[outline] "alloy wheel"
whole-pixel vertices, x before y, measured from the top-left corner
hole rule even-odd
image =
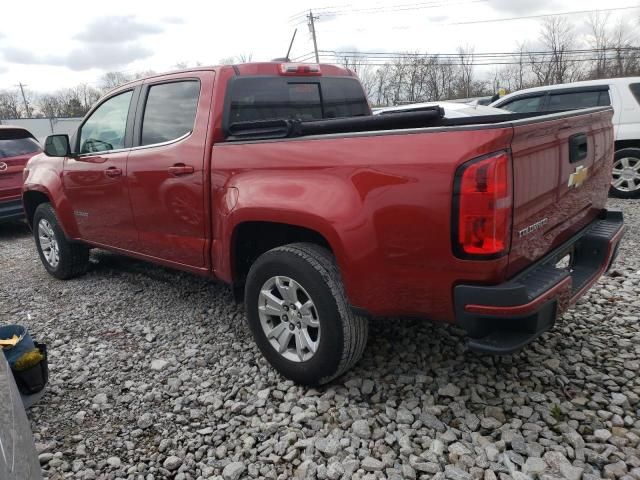
[[[320,338],[321,328],[319,315],[313,300],[306,290],[292,278],[285,276],[277,276],[269,278],[260,289],[258,304],[260,322],[263,330],[269,342],[275,350],[288,360],[295,362],[304,362],[312,358],[318,349]]]
[[[616,160],[614,163],[612,174],[613,178],[611,183],[614,188],[620,191],[627,192],[633,192],[640,189],[640,158],[626,157]]]
[[[41,250],[47,262],[52,268],[56,268],[58,266],[60,259],[58,242],[56,238],[55,233],[49,221],[43,218],[38,222],[38,237]]]

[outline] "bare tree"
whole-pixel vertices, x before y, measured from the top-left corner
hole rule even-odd
[[[616,24],[611,35],[611,47],[614,52],[613,58],[607,75],[617,77],[638,75],[640,72],[640,57],[637,46],[638,39],[634,29],[625,18],[621,18]]]
[[[132,78],[128,75],[122,72],[116,71],[112,71],[106,73],[101,77],[100,84],[103,91],[108,91],[114,88],[131,80]]]
[[[564,83],[574,81],[579,75],[579,64],[569,57],[568,51],[575,47],[575,35],[573,26],[566,17],[557,17],[548,17],[543,20],[540,38],[541,43],[549,52],[548,69],[549,71],[546,79],[552,83]]]
[[[373,68],[367,61],[366,57],[356,54],[351,55],[338,53],[336,60],[338,64],[353,71],[358,77],[368,98],[371,98],[374,94],[377,82],[377,79]]]
[[[22,113],[20,105],[21,100],[17,92],[5,90],[6,91],[0,91],[0,118],[5,119],[16,119],[22,117]]]
[[[38,108],[45,118],[56,118],[62,116],[63,107],[62,102],[60,95],[54,94],[44,94],[39,97],[37,104]]]
[[[458,93],[463,97],[470,97],[473,83],[473,63],[474,57],[473,55],[474,51],[473,47],[468,46],[458,48],[458,59],[460,63],[459,68],[458,89]]]
[[[249,53],[242,53],[236,56],[237,63],[247,63],[251,62],[253,58],[253,53],[251,52],[247,52]]]
[[[607,49],[611,43],[609,36],[608,26],[610,14],[598,12],[591,15],[587,21],[587,25],[590,31],[587,40],[588,45],[595,50],[594,54],[595,60],[591,67],[590,77],[596,79],[603,78],[606,74],[608,67]]]
[[[224,57],[220,59],[219,64],[224,65],[230,65],[242,63],[248,63],[252,61],[253,57],[253,53],[241,53],[240,55]]]

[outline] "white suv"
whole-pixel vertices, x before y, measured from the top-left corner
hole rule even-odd
[[[611,195],[622,198],[640,198],[640,77],[619,78],[585,81],[526,89],[509,94],[490,104],[490,106],[504,109],[513,112],[557,111],[611,105],[614,111],[613,121],[615,136],[615,156],[611,186]]]

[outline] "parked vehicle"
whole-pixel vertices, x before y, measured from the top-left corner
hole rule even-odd
[[[472,104],[453,102],[426,102],[388,107],[377,108],[373,110],[374,115],[378,115],[385,114],[403,112],[414,112],[427,110],[437,106],[443,109],[444,113],[444,118],[455,118],[494,115],[503,115],[508,113],[505,110],[486,106],[478,104]]]
[[[615,147],[615,156],[612,172],[611,195],[621,198],[640,198],[640,77],[628,77],[585,81],[532,88],[510,93],[489,105],[513,112],[547,112],[612,105],[614,112],[613,118]]]
[[[9,126],[0,126],[0,222],[22,218],[24,216],[22,204],[22,192],[23,170],[29,158],[41,151],[41,147],[30,132],[22,128]]]
[[[470,347],[480,352],[509,353],[522,347],[553,326],[556,316],[585,292],[611,264],[623,230],[622,214],[605,210],[613,150],[612,108],[600,108],[547,115],[507,114],[445,119],[441,108],[372,116],[361,86],[350,71],[329,65],[280,64],[272,62],[195,69],[146,78],[121,86],[102,99],[87,116],[70,142],[66,134],[48,137],[44,153],[29,160],[23,200],[42,263],[50,274],[63,280],[83,274],[88,268],[89,249],[95,246],[228,282],[245,303],[248,324],[264,356],[282,375],[304,384],[326,383],[355,365],[366,346],[369,316],[415,315],[460,325],[471,335]]]
[[[0,430],[0,479],[9,480],[42,479],[41,470],[34,444],[33,437],[21,398],[14,381],[13,376],[4,355],[0,352],[0,419],[2,423]]]

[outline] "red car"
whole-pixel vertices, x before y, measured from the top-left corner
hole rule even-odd
[[[369,316],[413,315],[461,325],[470,335],[469,346],[476,351],[499,354],[518,350],[552,327],[558,315],[581,296],[611,264],[623,232],[622,213],[605,210],[613,152],[612,109],[605,107],[550,114],[508,114],[448,119],[437,105],[417,111],[373,116],[358,80],[349,70],[329,65],[308,65],[271,62],[194,69],[137,80],[113,90],[90,111],[74,136],[58,135],[47,138],[45,153],[30,159],[23,195],[25,209],[43,265],[56,278],[67,279],[87,271],[90,248],[97,247],[221,280],[244,298],[248,324],[261,351],[277,370],[299,383],[324,384],[356,364],[366,345]]]
[[[25,165],[30,158],[41,151],[40,145],[30,132],[22,128],[10,126],[0,126],[0,222],[18,219],[24,217],[22,202],[22,194],[23,172]]]

